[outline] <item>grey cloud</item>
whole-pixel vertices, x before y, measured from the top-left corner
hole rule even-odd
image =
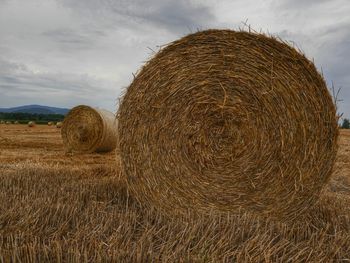
[[[46,37],[55,43],[60,45],[62,49],[68,51],[71,49],[90,49],[96,47],[96,35],[100,36],[104,36],[104,33],[97,31],[90,31],[79,32],[75,30],[68,28],[58,28],[60,29],[51,30],[43,32],[42,35]]]
[[[15,84],[13,83],[18,83],[19,81],[18,79],[14,77],[4,76],[0,76],[0,80],[4,83],[11,83]]]
[[[65,100],[66,102],[64,106],[73,106],[80,101],[81,102],[88,102],[92,105],[98,105],[93,101],[101,99],[105,102],[109,100],[110,105],[114,105],[114,99],[110,99],[113,96],[112,89],[108,89],[102,82],[87,75],[62,74],[58,73],[37,73],[30,71],[30,69],[24,65],[19,64],[2,59],[0,62],[0,92],[2,95],[0,98],[0,106],[7,106],[6,100],[15,97],[20,97],[32,101],[37,100],[38,104],[43,98],[47,101],[52,101],[53,105],[58,105],[54,100],[60,101]]]
[[[9,73],[17,72],[21,72],[26,71],[28,70],[25,65],[18,63],[11,62],[4,59],[0,57],[0,75],[4,76]]]
[[[214,19],[214,15],[210,11],[209,7],[201,5],[199,6],[195,6],[188,1],[182,0],[176,1],[152,1],[153,8],[149,9],[144,4],[137,9],[131,9],[130,15],[141,18],[145,20],[153,23],[156,25],[182,31],[186,30],[189,28],[195,29],[207,24],[210,21]],[[122,13],[124,9],[120,8],[117,8],[116,11]]]
[[[13,87],[13,85],[9,84],[0,84],[0,89],[12,89]]]
[[[331,33],[333,37],[327,42],[322,45],[321,50],[322,54],[321,59],[323,60],[324,70],[326,76],[328,80],[334,82],[335,88],[341,88],[340,98],[344,100],[339,104],[340,110],[349,114],[350,104],[350,77],[349,73],[350,69],[350,48],[350,32],[346,29],[350,27],[345,27],[341,30],[337,30],[336,34],[333,35],[334,31]]]
[[[329,0],[276,0],[273,2],[274,6],[277,6],[281,8],[295,9],[308,8],[313,8],[316,6],[318,6],[326,4],[330,2]]]
[[[113,0],[104,0],[96,2],[92,0],[85,1],[64,0],[60,2],[76,11],[80,12],[84,10],[97,19],[100,17],[112,19],[116,20],[125,18],[128,22],[132,21],[140,23],[150,23],[157,27],[166,29],[171,31],[182,32],[188,32],[189,29],[195,29],[200,28],[215,20],[215,16],[211,11],[210,6],[203,5],[189,0],[179,0],[175,1],[171,0],[153,0],[149,1],[131,0],[111,1]]]
[[[138,0],[65,0],[43,1],[16,1],[0,0],[0,34],[0,105],[16,106],[21,104],[37,102],[54,105],[69,106],[85,102],[93,105],[107,107],[111,110],[115,108],[115,100],[122,87],[127,85],[132,79],[132,72],[136,71],[150,54],[147,47],[156,50],[158,45],[166,44],[191,31],[213,27],[231,27],[248,18],[253,27],[274,33],[286,40],[291,40],[304,51],[309,58],[314,57],[318,68],[322,67],[329,84],[333,80],[336,87],[343,86],[341,96],[344,100],[340,110],[350,114],[350,78],[348,73],[350,69],[349,50],[350,6],[347,0],[328,1],[324,0],[270,0],[259,2],[252,0],[223,1],[205,0],[152,0],[148,1]],[[13,17],[14,12],[19,17]]]

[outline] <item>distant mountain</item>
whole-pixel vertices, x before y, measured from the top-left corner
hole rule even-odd
[[[0,108],[0,112],[11,113],[15,113],[19,112],[23,113],[40,114],[60,114],[64,115],[68,113],[69,109],[67,108],[60,108],[47,106],[37,105],[27,105],[23,106],[8,108]]]

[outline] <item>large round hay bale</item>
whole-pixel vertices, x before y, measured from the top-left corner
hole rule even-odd
[[[34,127],[35,126],[35,122],[33,121],[29,121],[28,123],[28,127]]]
[[[52,126],[53,124],[54,123],[50,121],[46,124],[48,124],[48,126]]]
[[[164,48],[142,68],[128,88],[119,108],[119,143],[122,167],[131,193],[145,204],[151,204],[168,213],[179,214],[189,211],[204,213],[233,211],[242,208],[278,218],[292,218],[314,203],[331,174],[336,157],[338,129],[335,107],[324,80],[311,61],[292,47],[272,37],[260,34],[222,30],[209,30],[189,35],[170,44]]]
[[[117,142],[117,122],[114,114],[108,111],[101,109],[97,109],[83,105],[75,107],[68,113],[63,122],[62,130],[61,132],[64,145],[68,151],[83,152],[89,153],[94,152],[107,152],[116,148]]]
[[[56,128],[62,128],[63,124],[63,122],[57,122],[56,124]]]

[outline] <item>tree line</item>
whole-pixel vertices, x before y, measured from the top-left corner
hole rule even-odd
[[[55,122],[63,121],[64,117],[64,115],[58,114],[40,114],[26,113],[16,112],[12,113],[8,113],[0,112],[0,120],[9,121],[34,121],[39,123],[42,122],[46,122],[50,121]]]
[[[348,129],[350,129],[350,123],[349,119],[345,118],[344,117],[342,124],[341,123],[341,128]]]

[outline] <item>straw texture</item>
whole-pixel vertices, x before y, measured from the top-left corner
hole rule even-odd
[[[29,127],[34,127],[35,126],[35,122],[33,121],[29,121],[28,124]]]
[[[278,218],[293,218],[314,203],[331,174],[336,155],[338,130],[335,107],[322,76],[318,73],[313,63],[293,48],[279,40],[261,34],[223,30],[208,30],[189,35],[168,45],[143,67],[127,90],[119,109],[119,132],[121,161],[128,186],[133,195],[147,205],[152,204],[169,214],[182,214],[190,211],[204,213],[233,211],[242,208]]]
[[[108,111],[100,109],[95,109],[91,107],[83,105],[75,107],[68,113],[63,122],[61,133],[62,135],[63,142],[67,151],[84,152],[88,153],[93,152],[107,152],[116,148],[117,142],[117,122],[114,114]]]

